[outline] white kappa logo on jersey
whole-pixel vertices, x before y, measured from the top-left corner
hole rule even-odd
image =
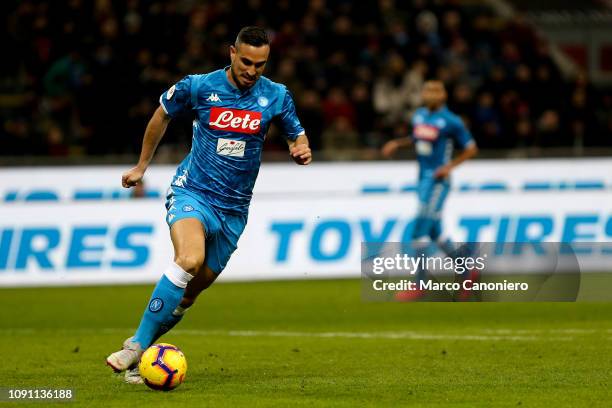
[[[221,102],[221,99],[219,98],[217,93],[211,93],[209,97],[208,96],[207,101],[214,102]]]
[[[184,187],[184,183],[186,182],[188,176],[188,172],[187,170],[183,170],[183,174],[180,176],[176,177],[176,179],[172,184],[172,185],[180,187]]]

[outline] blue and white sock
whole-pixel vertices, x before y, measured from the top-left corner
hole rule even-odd
[[[146,309],[145,310],[133,340],[141,345],[142,349],[146,349],[151,345],[156,334],[164,323],[171,321],[173,312],[181,302],[185,288],[193,276],[183,270],[180,266],[173,262],[166,270],[154,289]]]

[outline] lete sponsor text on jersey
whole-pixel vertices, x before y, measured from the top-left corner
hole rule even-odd
[[[435,126],[424,124],[419,124],[414,127],[413,135],[414,134],[415,139],[419,139],[433,141],[437,139],[439,134],[439,129]]]
[[[258,133],[260,130],[262,116],[261,112],[217,107],[212,107],[210,113],[209,128],[217,130],[222,130],[232,132],[252,134]]]

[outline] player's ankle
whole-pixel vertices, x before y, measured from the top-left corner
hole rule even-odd
[[[191,304],[187,305],[182,305],[177,306],[173,312],[172,313],[173,316],[182,316],[186,313],[187,309],[191,306]]]

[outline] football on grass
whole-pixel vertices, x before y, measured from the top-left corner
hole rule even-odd
[[[140,374],[145,384],[155,390],[168,391],[177,387],[184,381],[187,369],[187,364],[185,356],[179,348],[173,345],[165,343],[159,343],[151,346],[144,352],[140,359],[139,368]]]

